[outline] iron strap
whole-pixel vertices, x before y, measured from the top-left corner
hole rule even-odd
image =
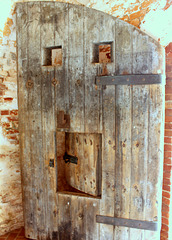
[[[143,74],[141,75],[125,75],[107,76],[96,76],[96,85],[139,85],[156,84],[162,84],[163,82],[163,76],[159,74]]]
[[[142,229],[146,230],[157,231],[158,229],[158,223],[156,222],[143,221],[130,219],[119,218],[111,217],[106,216],[96,215],[96,222],[99,223],[107,224],[117,226],[122,226],[131,228]]]

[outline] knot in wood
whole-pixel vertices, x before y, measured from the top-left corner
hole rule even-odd
[[[32,89],[34,84],[33,80],[28,80],[26,83],[26,87],[30,89],[31,87]]]
[[[57,85],[58,81],[54,78],[52,81],[52,85],[55,86]]]

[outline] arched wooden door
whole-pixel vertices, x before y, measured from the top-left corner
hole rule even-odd
[[[57,2],[38,2],[17,3],[17,38],[18,60],[18,90],[20,133],[20,150],[22,174],[24,209],[24,214],[26,237],[33,239],[53,239],[66,240],[70,239],[117,240],[138,239],[159,239],[161,215],[161,194],[163,151],[163,120],[164,86],[163,80],[164,68],[164,50],[157,42],[136,28],[116,18],[101,12],[81,6]]]

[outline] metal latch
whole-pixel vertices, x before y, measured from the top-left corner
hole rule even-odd
[[[54,167],[54,159],[50,159],[49,162],[49,167]]]
[[[63,158],[65,161],[65,163],[69,163],[67,162],[77,164],[78,160],[79,159],[75,156],[72,156],[68,154],[65,152],[65,156],[64,154]]]

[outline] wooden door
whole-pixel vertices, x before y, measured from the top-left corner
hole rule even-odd
[[[160,239],[161,201],[161,192],[163,157],[163,146],[164,92],[163,76],[164,72],[164,50],[157,42],[136,28],[116,18],[101,12],[81,6],[66,3],[54,2],[42,2],[17,3],[17,38],[18,60],[18,90],[20,133],[20,152],[21,160],[26,237],[33,239],[54,239],[65,240],[70,239],[119,240],[136,239]]]

